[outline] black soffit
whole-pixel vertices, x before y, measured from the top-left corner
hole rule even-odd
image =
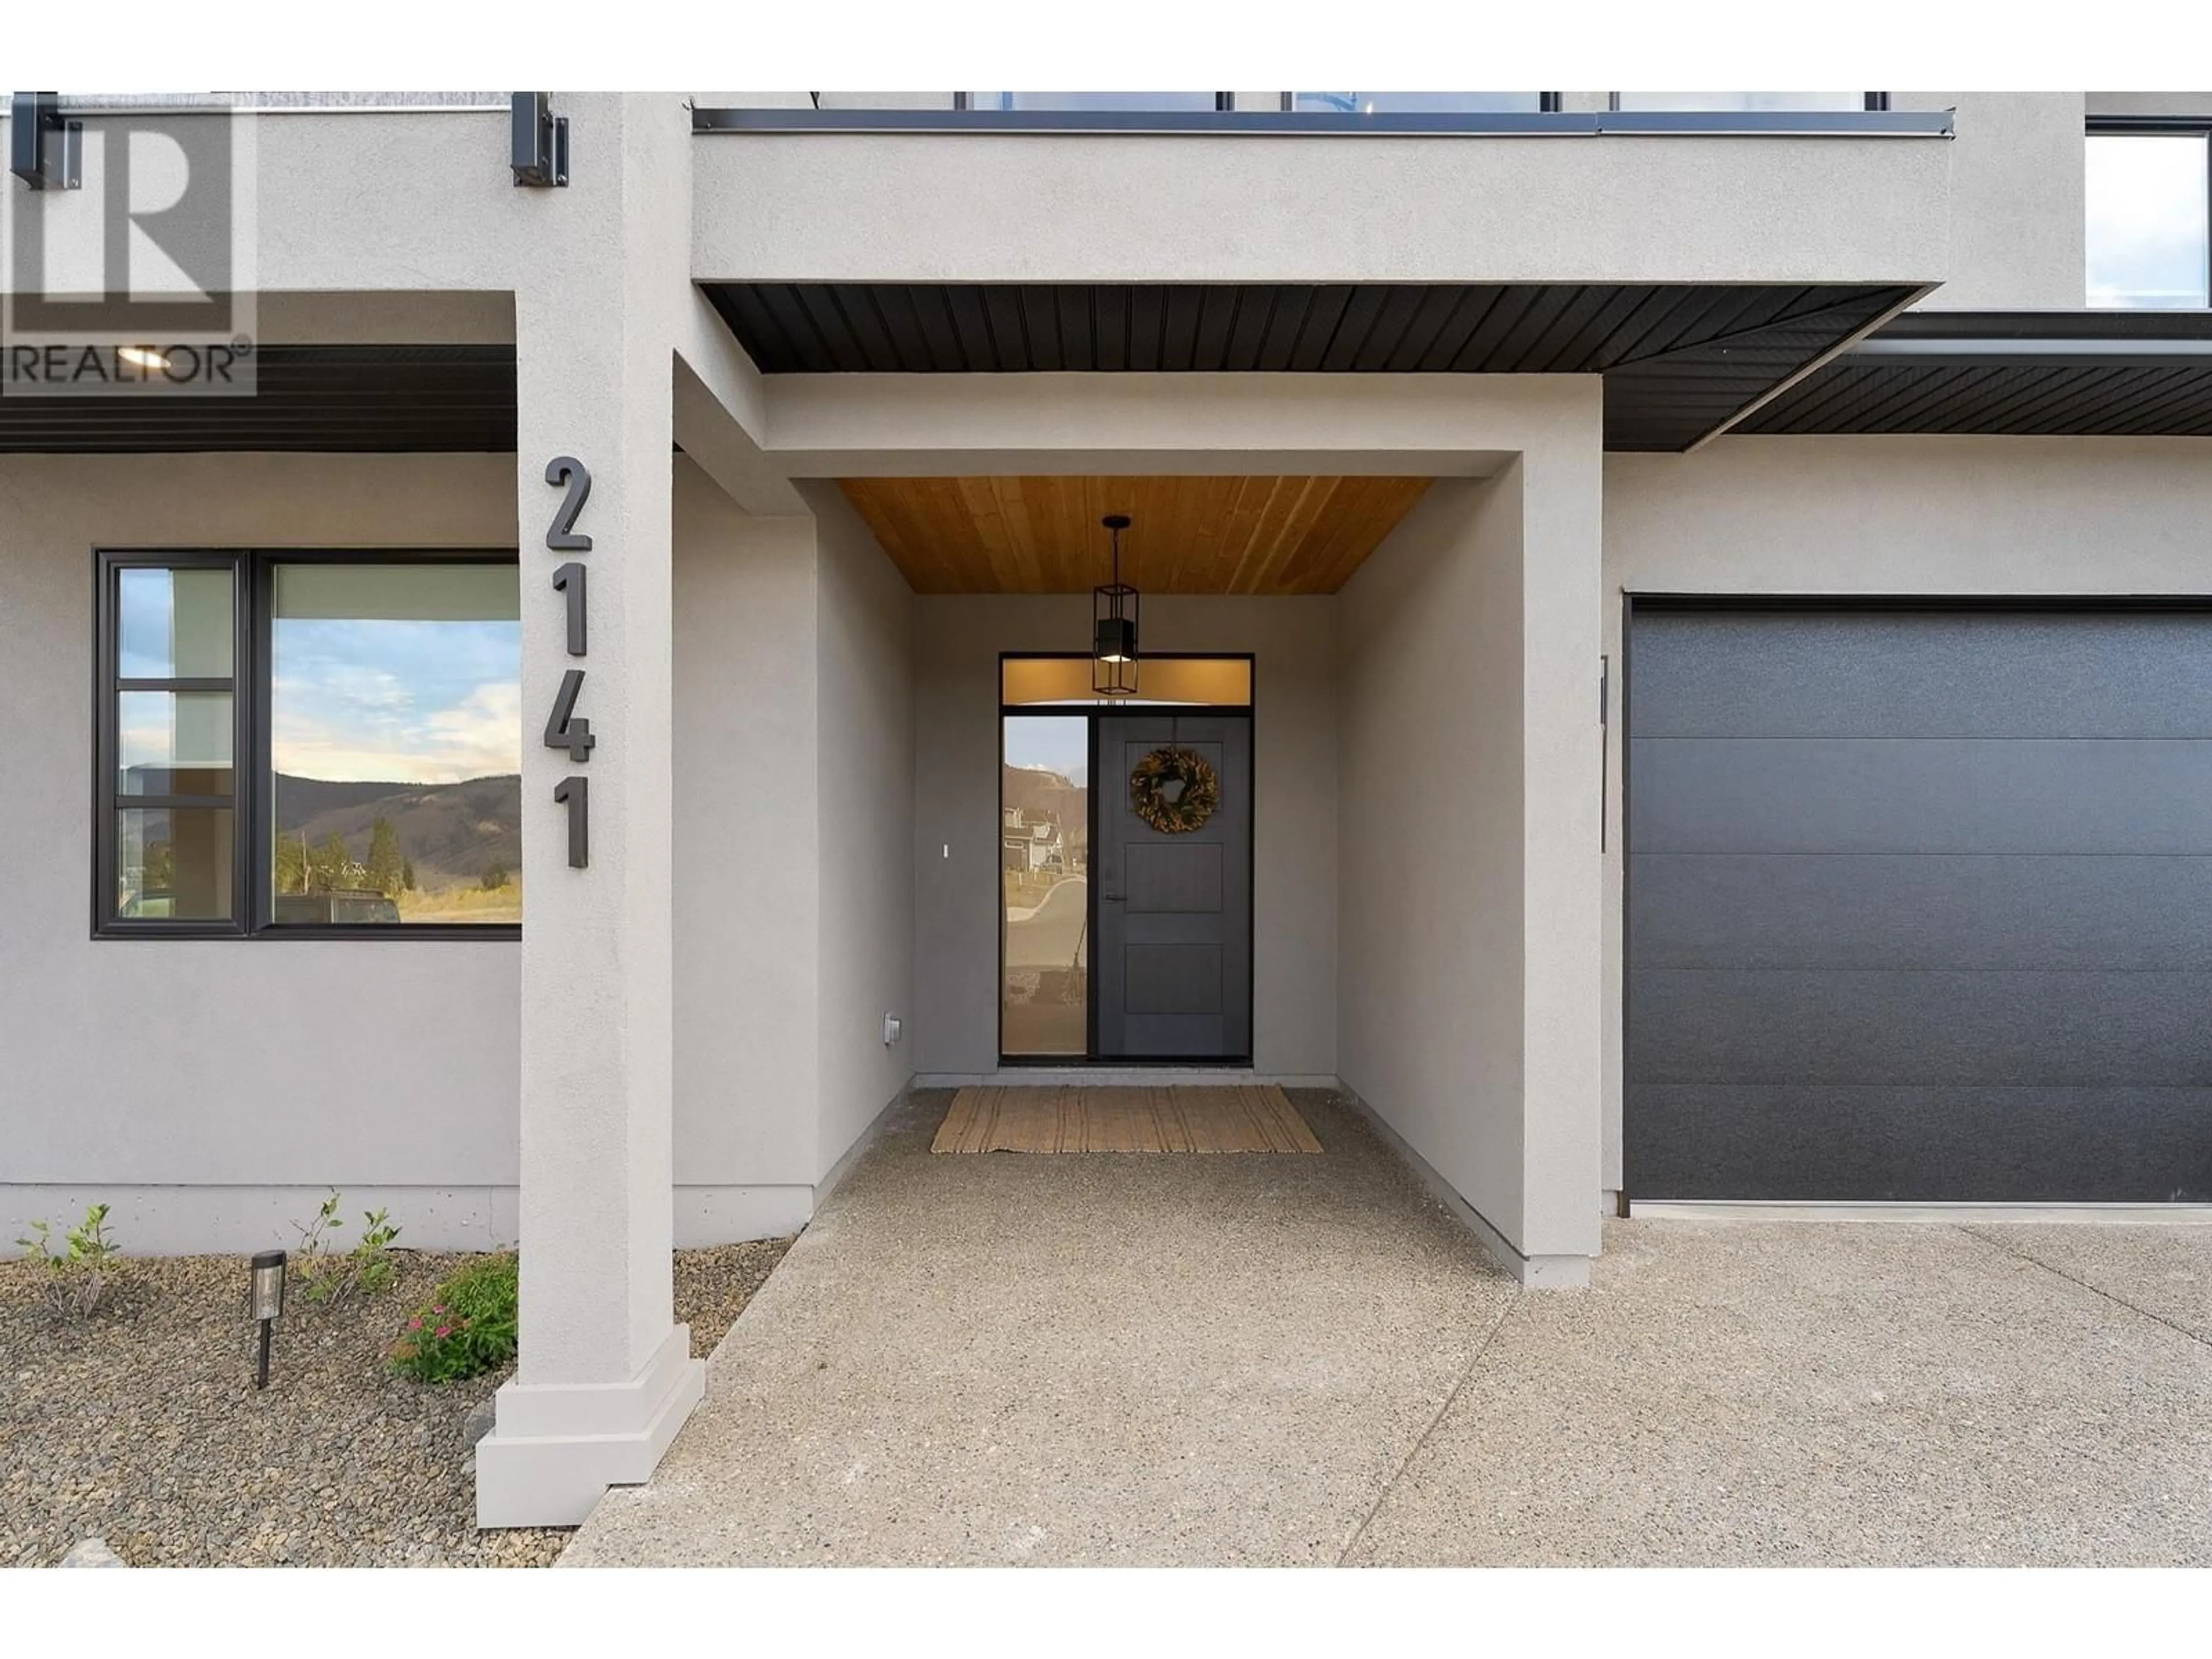
[[[1747,417],[1734,430],[1752,434],[1922,434],[2212,436],[2212,313],[1913,313],[1896,319],[1853,350],[1823,367]]]
[[[1603,374],[1607,449],[1670,451],[1688,448],[1803,368],[1911,299],[1917,290],[1900,285],[1679,284],[1265,284],[745,283],[707,284],[710,299],[763,373],[994,373],[1058,372]]]
[[[971,288],[906,285],[754,284],[708,290],[764,371],[985,372],[1036,369],[1603,374],[1608,449],[1678,451],[1707,434],[1908,297],[1897,287],[1255,286]],[[1730,431],[1747,434],[1907,433],[2212,436],[2212,313],[1905,313],[1904,314],[1740,419]],[[516,398],[512,345],[264,346],[257,395],[245,398],[0,398],[0,453],[310,452],[514,453]]]
[[[514,453],[516,444],[515,353],[512,344],[476,345],[266,345],[259,352],[256,392],[252,396],[0,397],[0,453],[382,452]]]

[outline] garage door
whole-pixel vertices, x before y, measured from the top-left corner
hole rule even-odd
[[[1626,1183],[1632,1198],[2094,1201],[2212,1200],[2212,614],[2167,609],[1859,611],[1663,607],[1641,601],[1630,629]]]

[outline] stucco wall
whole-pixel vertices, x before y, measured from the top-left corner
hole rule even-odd
[[[673,641],[675,680],[674,1158],[678,1231],[700,1237],[719,1219],[726,1236],[805,1218],[815,1176],[816,998],[818,943],[814,762],[817,714],[814,531],[810,519],[746,519],[689,460],[678,460],[676,477]]]
[[[2212,523],[2212,465],[2201,440],[1866,436],[1819,438],[1724,438],[1692,456],[1612,454],[1605,461],[1606,649],[1620,663],[1621,593],[2196,594],[2212,592],[2206,526]],[[1606,880],[1605,1183],[1620,1182],[1621,746],[1617,728],[1611,745]]]
[[[486,1243],[511,1227],[517,1144],[518,947],[511,941],[94,940],[90,936],[94,547],[514,545],[515,495],[508,457],[0,457],[0,695],[20,734],[10,752],[10,805],[0,817],[0,868],[8,873],[0,935],[0,1236],[13,1238],[28,1218],[110,1198],[125,1247],[152,1251],[220,1238],[282,1243],[286,1217],[305,1218],[325,1185],[343,1186],[355,1202],[390,1201],[412,1243]],[[32,1194],[28,1183],[82,1189]]]
[[[118,1233],[133,1250],[225,1249],[283,1242],[333,1184],[356,1206],[388,1204],[411,1244],[483,1248],[516,1237],[519,952],[513,941],[94,940],[89,936],[94,547],[514,545],[514,490],[507,457],[0,458],[0,692],[27,733],[12,763],[21,795],[0,821],[0,866],[10,873],[0,1023],[0,1231],[111,1200]],[[904,584],[840,500],[815,520],[749,518],[682,457],[674,473],[675,1207],[679,1243],[789,1231],[810,1214],[815,1183],[906,1079],[911,1046],[882,1047],[881,1012],[907,1012],[912,954],[912,749]]]
[[[1343,591],[1340,907],[1344,962],[1340,1002],[1340,1068],[1346,1082],[1507,1240],[1522,1237],[1524,872],[1521,480],[1518,468],[1497,480],[1439,482]]]
[[[805,491],[816,516],[818,763],[815,845],[819,866],[818,1121],[810,1180],[820,1180],[904,1085],[912,1070],[912,1042],[883,1043],[884,1015],[911,1015],[915,912],[914,821],[915,761],[910,621],[915,596],[836,487],[816,485]],[[781,769],[773,763],[747,781],[753,789]],[[752,948],[775,938],[763,932]]]
[[[1950,266],[1945,283],[1922,303],[1929,310],[2080,309],[2085,303],[2084,95],[2077,92],[1900,92],[1892,94],[1893,106],[1903,110],[1954,110],[1954,137],[1949,147],[1951,165]]]
[[[932,134],[717,133],[697,143],[692,274],[699,280],[1266,281],[1935,281],[1947,268],[1948,142],[1936,137],[1455,137],[1436,142],[1307,135],[1291,142],[1229,136],[977,134],[950,139]]]
[[[915,601],[914,1070],[941,1077],[988,1074],[998,1064],[999,653],[1082,649],[1089,625],[1088,596],[921,596]],[[1334,599],[1243,598],[1146,596],[1142,617],[1146,650],[1255,653],[1254,1067],[1265,1075],[1322,1078],[1335,1074],[1337,768]]]
[[[748,1237],[795,1228],[811,1213],[816,1185],[907,1080],[913,1046],[881,1043],[883,1013],[908,1014],[913,953],[913,746],[908,588],[835,489],[806,492],[816,517],[749,518],[687,459],[678,462],[676,501],[676,1029],[675,1176],[678,1242]]]

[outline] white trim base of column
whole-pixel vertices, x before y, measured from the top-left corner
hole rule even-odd
[[[477,1447],[477,1524],[481,1528],[579,1526],[609,1486],[644,1483],[704,1393],[705,1362],[690,1358],[688,1326],[675,1325],[639,1376],[621,1384],[535,1385],[510,1381],[498,1390],[495,1429]]]

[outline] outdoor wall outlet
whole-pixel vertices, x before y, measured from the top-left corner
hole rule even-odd
[[[902,1023],[900,1018],[894,1014],[886,1012],[883,1018],[883,1042],[886,1047],[896,1044],[901,1039],[902,1033]]]

